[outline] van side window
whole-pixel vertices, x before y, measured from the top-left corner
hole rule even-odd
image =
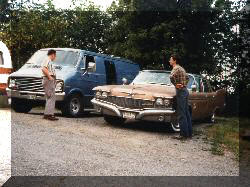
[[[114,62],[105,60],[104,62],[105,66],[106,74],[107,85],[112,85],[117,83],[116,70]]]
[[[96,64],[94,56],[92,56],[86,55],[85,58],[85,65],[86,69],[92,67],[92,68],[88,70],[91,72],[95,72],[96,70]]]
[[[0,65],[4,65],[4,62],[3,55],[2,51],[0,51]]]

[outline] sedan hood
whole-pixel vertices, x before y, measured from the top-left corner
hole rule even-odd
[[[109,94],[113,96],[126,97],[130,97],[138,99],[142,99],[154,101],[156,97],[157,98],[171,98],[175,96],[176,94],[176,92],[174,86],[159,85],[145,84],[146,85],[142,84],[138,85],[117,85],[101,86],[94,88],[94,90],[99,91],[105,91],[111,93]]]

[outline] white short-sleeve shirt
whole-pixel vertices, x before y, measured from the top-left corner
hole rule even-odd
[[[54,67],[52,63],[53,63],[50,59],[46,59],[46,61],[45,59],[41,65],[41,69],[42,68],[44,67],[48,69],[49,75],[54,76],[56,76],[55,68]],[[42,74],[45,76],[46,76],[44,73]]]

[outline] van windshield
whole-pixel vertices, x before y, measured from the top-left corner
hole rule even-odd
[[[65,66],[75,66],[77,62],[79,54],[78,52],[70,51],[57,50],[56,53],[56,59],[53,63],[56,65]],[[48,58],[47,53],[49,51],[45,50],[39,50],[28,60],[26,64],[41,65],[43,61],[47,59]]]

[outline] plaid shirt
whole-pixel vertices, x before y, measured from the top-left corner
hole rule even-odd
[[[186,87],[188,83],[189,79],[189,78],[185,70],[185,69],[178,65],[176,65],[172,70],[170,75],[170,79],[173,85],[176,86],[176,84],[181,84]]]

